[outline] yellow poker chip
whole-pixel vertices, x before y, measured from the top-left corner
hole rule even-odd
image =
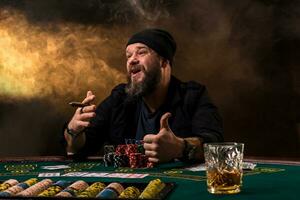
[[[165,186],[165,182],[164,184],[160,179],[156,179],[149,182],[149,183],[139,197],[139,198],[144,199],[152,199],[156,197],[159,193]]]
[[[27,180],[23,183],[25,183],[29,186],[31,186],[37,183],[38,181],[38,179],[36,178],[32,178]]]
[[[133,186],[129,186],[131,187],[127,187],[119,196],[119,198],[134,199],[138,198],[140,194],[140,193],[139,189]]]
[[[107,186],[103,183],[99,182],[96,182],[94,183],[85,190],[78,195],[77,197],[94,197],[106,187]]]
[[[53,196],[63,190],[60,186],[50,186],[49,188],[45,190],[41,193],[37,196],[44,196],[49,197]]]

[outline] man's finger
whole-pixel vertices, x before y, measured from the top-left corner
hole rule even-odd
[[[143,139],[145,145],[145,143],[151,143],[154,141],[155,141],[156,135],[152,134],[148,134],[146,135],[145,135]]]
[[[88,91],[87,94],[86,98],[82,101],[82,103],[87,104],[88,104],[94,100],[95,99],[95,95],[90,91]]]
[[[160,122],[160,130],[164,128],[168,130],[170,130],[170,128],[168,122],[169,117],[171,117],[171,113],[169,112],[166,113],[161,117]]]
[[[84,113],[80,115],[79,120],[84,121],[88,121],[92,118],[96,116],[97,115],[93,112],[89,112],[91,113]]]
[[[145,150],[153,151],[157,151],[158,149],[158,145],[155,143],[144,143],[143,147],[144,147]]]
[[[87,97],[93,95],[92,91],[87,91]]]
[[[159,161],[159,159],[157,158],[149,157],[148,160],[149,162],[158,163]]]
[[[90,122],[80,121],[77,122],[77,123],[80,127],[84,127],[84,128],[89,126],[90,124]]]
[[[146,150],[145,153],[145,155],[149,157],[153,157],[156,158],[157,156],[157,152],[155,151],[150,151]]]
[[[82,108],[77,108],[76,111],[77,114],[81,114]]]
[[[81,113],[95,112],[94,111],[96,110],[96,106],[94,105],[89,105],[91,106],[86,106],[82,108],[81,109]]]

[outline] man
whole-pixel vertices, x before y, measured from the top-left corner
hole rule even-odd
[[[158,29],[147,29],[133,35],[129,40],[126,46],[128,80],[128,84],[120,84],[113,89],[110,96],[105,99],[97,108],[92,103],[96,96],[90,91],[87,92],[87,97],[81,102],[89,105],[82,108],[78,108],[70,122],[67,125],[64,135],[67,142],[67,150],[81,156],[85,156],[93,154],[98,151],[102,147],[104,143],[117,144],[125,144],[125,138],[143,140],[144,144],[145,153],[148,157],[149,161],[156,163],[170,161],[176,158],[188,161],[195,160],[203,160],[203,143],[208,142],[218,142],[223,140],[223,136],[222,121],[215,106],[211,102],[207,94],[205,87],[195,82],[189,82],[185,83],[180,81],[172,75],[173,58],[176,50],[176,44],[173,38],[168,32]]]

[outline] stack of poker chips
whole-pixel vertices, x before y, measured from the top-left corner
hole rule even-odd
[[[120,194],[118,198],[129,199],[136,199],[140,196],[140,192],[139,189],[133,186],[129,186],[131,187],[128,187]]]
[[[109,199],[114,199],[118,198],[118,197],[124,190],[123,186],[121,184],[114,182],[115,183],[111,183],[106,187],[98,194],[97,193],[96,198]]]
[[[160,179],[156,179],[149,182],[149,183],[139,197],[139,199],[154,199],[158,198],[159,193],[165,188],[165,183],[163,183]]]
[[[71,182],[70,181],[60,180],[56,182],[45,190],[39,194],[37,195],[40,197],[52,197],[59,193],[60,192],[68,186],[69,186]]]
[[[28,188],[17,194],[17,196],[35,196],[37,195],[46,189],[53,183],[51,179],[45,179],[41,181]]]
[[[104,151],[105,153],[103,158],[104,162],[105,167],[111,166],[118,167],[142,168],[149,168],[153,167],[153,163],[152,163],[148,161],[148,157],[144,154],[143,142],[138,140],[131,140],[127,139],[126,144],[118,145],[115,149],[112,145],[106,146],[104,147]],[[133,143],[130,142],[135,142]]]
[[[13,179],[8,179],[10,180],[7,180],[1,184],[0,185],[0,192],[5,190],[13,186],[18,184],[19,182],[17,180]]]
[[[45,197],[53,197],[57,198],[64,197],[89,198],[112,199],[160,199],[162,190],[165,188],[166,184],[161,181],[160,179],[156,179],[149,182],[142,192],[135,186],[127,186],[124,191],[124,187],[120,183],[114,182],[106,186],[104,183],[99,182],[95,182],[89,186],[87,183],[81,180],[77,181],[70,185],[70,181],[61,180],[56,182],[52,184],[52,180],[48,179],[41,180],[40,182],[37,182],[37,179],[33,178],[21,183],[15,184],[19,181],[12,179],[8,180],[2,183],[0,186],[7,182],[15,186],[11,186],[4,191],[0,192],[0,199],[5,198],[12,198]],[[16,192],[20,190],[23,191]]]
[[[85,182],[81,180],[77,181],[72,184],[54,196],[57,197],[73,197],[77,196],[78,193],[80,193],[85,190],[88,186],[89,185]]]
[[[113,165],[115,168],[122,167],[127,167],[129,164],[129,159],[127,155],[123,154],[120,155],[116,154],[115,154],[113,158]]]
[[[0,197],[6,197],[13,196],[19,193],[28,188],[36,183],[37,183],[38,180],[36,178],[32,178],[25,181],[26,182],[19,183],[1,192],[0,193]]]
[[[106,186],[104,183],[99,182],[95,182],[78,195],[77,196],[77,197],[81,197],[90,198],[96,197],[96,195],[102,191]]]

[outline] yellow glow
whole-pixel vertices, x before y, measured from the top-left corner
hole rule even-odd
[[[102,30],[98,27],[88,27],[83,25],[68,23],[64,23],[56,24],[53,31],[51,25],[47,26],[36,26],[29,23],[23,15],[13,10],[1,10],[0,15],[0,96],[23,97],[41,97],[53,94],[60,96],[65,96],[69,94],[73,96],[79,95],[84,90],[93,88],[107,90],[118,83],[125,80],[124,75],[116,69],[109,67],[101,57],[101,53],[108,52],[102,48],[107,48],[104,44],[106,39],[100,37]]]

